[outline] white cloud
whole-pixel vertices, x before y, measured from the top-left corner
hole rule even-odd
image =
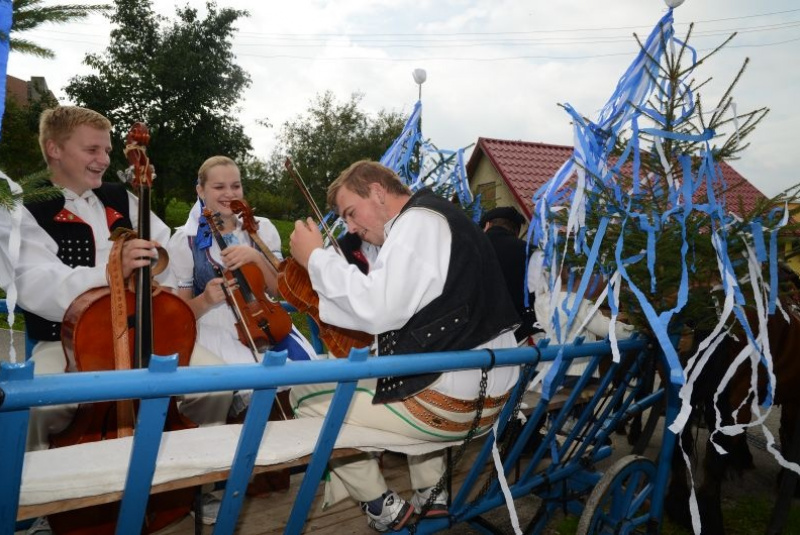
[[[565,0],[547,3],[512,0],[481,2],[476,0],[372,1],[359,0],[280,2],[218,0],[218,6],[249,10],[251,16],[240,21],[234,47],[241,65],[254,79],[242,102],[242,120],[257,155],[264,158],[274,146],[274,137],[282,123],[304,112],[315,95],[330,89],[342,101],[354,92],[364,93],[363,105],[373,113],[381,109],[410,111],[418,93],[410,72],[420,66],[429,72],[423,88],[423,131],[441,148],[455,148],[473,143],[481,136],[567,144],[571,142],[570,118],[556,104],[568,102],[584,115],[594,117],[639,49],[630,34],[645,36],[666,10],[662,0],[611,0],[604,2]],[[745,0],[689,0],[675,11],[677,35],[684,36],[690,21],[698,21],[691,43],[701,51],[713,47],[734,30],[741,31],[736,40],[699,71],[698,78],[714,77],[704,92],[706,103],[719,97],[746,56],[752,61],[734,95],[740,112],[768,105],[772,111],[751,138],[752,145],[733,166],[769,196],[800,181],[794,135],[800,125],[795,93],[800,84],[800,71],[794,67],[800,48],[800,11],[792,0],[757,3]],[[102,52],[108,41],[108,21],[94,16],[89,23],[53,27],[30,34],[30,38],[55,49],[59,55],[54,62],[10,55],[8,73],[17,77],[44,76],[59,97],[72,75],[90,72],[81,63],[86,52]],[[156,1],[156,11],[169,17],[175,13],[173,2]],[[274,126],[271,130],[257,124],[256,120],[268,118]],[[203,14],[205,0],[189,0]]]

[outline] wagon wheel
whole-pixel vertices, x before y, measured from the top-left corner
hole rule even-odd
[[[654,487],[654,480],[656,472],[655,464],[649,459],[634,455],[628,455],[619,460],[607,470],[589,497],[579,522],[576,535],[635,534],[646,533],[649,516],[650,502]]]

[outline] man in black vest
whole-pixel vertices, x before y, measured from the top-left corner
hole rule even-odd
[[[413,195],[393,171],[376,162],[360,161],[350,166],[328,188],[328,203],[348,225],[349,232],[381,249],[367,274],[356,270],[334,252],[322,248],[322,237],[312,220],[296,222],[290,244],[293,257],[308,269],[312,285],[319,296],[320,319],[326,323],[377,335],[378,355],[406,354],[469,349],[516,347],[513,331],[519,320],[506,290],[497,260],[485,234],[455,205],[424,188]],[[485,409],[477,433],[487,431],[519,376],[517,367],[488,370],[485,391],[481,390],[482,370],[435,373],[361,381],[345,422],[431,441],[461,440],[467,435],[481,398]],[[369,525],[379,531],[398,530],[429,501],[428,515],[447,515],[447,492],[431,495],[445,470],[443,456],[438,452],[424,456],[409,456],[409,467],[414,493],[409,503],[388,488],[375,460],[368,455],[358,461],[332,464],[333,476],[339,479],[351,497],[361,502]],[[324,416],[331,400],[330,385],[305,385],[292,388],[291,397],[298,416]]]
[[[518,342],[528,340],[530,336],[542,329],[535,328],[536,316],[534,310],[534,296],[527,288],[526,270],[529,256],[526,242],[519,237],[522,226],[525,222],[525,218],[515,207],[506,206],[494,208],[488,211],[482,216],[479,225],[485,232],[494,249],[501,267],[506,286],[522,322],[514,333]],[[525,293],[528,293],[528,306],[525,305]]]

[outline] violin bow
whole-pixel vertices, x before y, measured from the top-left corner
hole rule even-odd
[[[330,242],[332,246],[340,256],[345,257],[337,241],[334,237],[330,228],[325,221],[325,219],[311,195],[309,190],[302,178],[297,171],[291,159],[288,156],[285,161],[285,168],[294,181],[309,204],[320,223],[322,230]]]

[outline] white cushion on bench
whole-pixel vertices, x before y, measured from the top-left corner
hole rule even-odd
[[[32,505],[67,499],[90,497],[123,490],[133,439],[129,437],[26,453],[22,477],[20,505]],[[155,485],[230,468],[243,425],[225,425],[163,433],[153,485]],[[291,461],[312,453],[322,426],[323,417],[269,422],[256,459],[256,465],[273,465]],[[461,442],[427,442],[380,430],[349,425],[343,425],[336,444],[336,448],[355,448],[371,451],[389,450],[414,455],[420,455],[445,448]]]

